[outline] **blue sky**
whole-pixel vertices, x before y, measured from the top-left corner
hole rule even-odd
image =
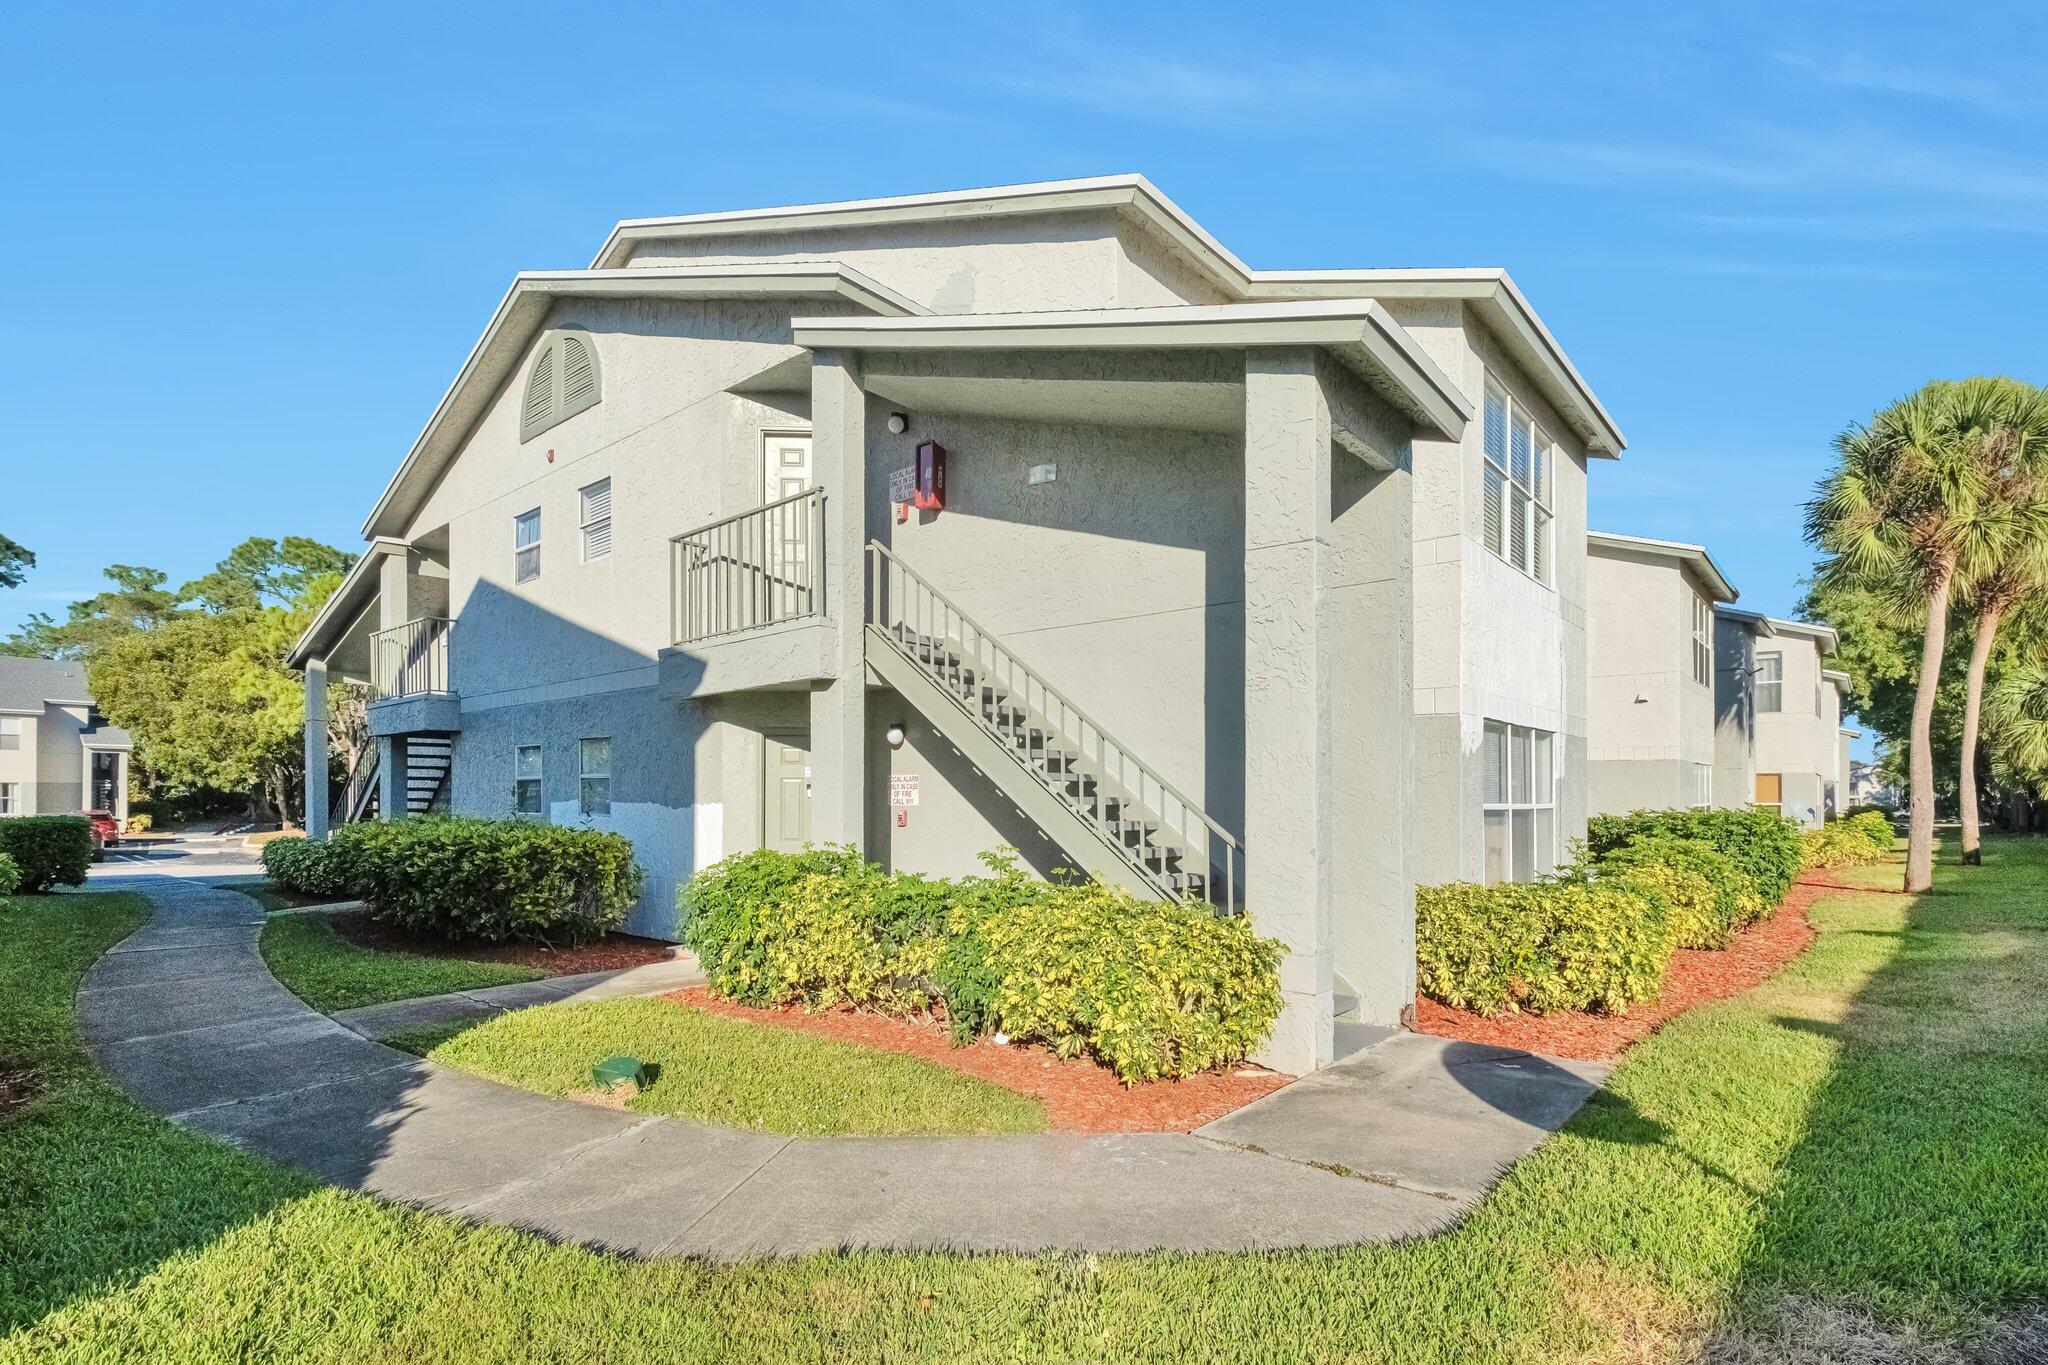
[[[1809,560],[1797,513],[1840,426],[1930,377],[2003,370],[2039,380],[2048,270],[2048,37],[2034,7],[1779,4],[1654,11],[1632,4],[1247,7],[1243,5],[1001,6],[39,6],[11,15],[0,58],[0,251],[7,261],[0,528],[40,555],[26,587],[0,594],[0,630],[94,590],[100,566],[119,559],[195,576],[244,535],[303,533],[354,546],[357,527],[517,269],[583,266],[617,218],[1142,170],[1255,267],[1506,265],[1630,436],[1624,460],[1594,468],[1591,521],[1599,528],[1707,542],[1750,606],[1787,611]]]

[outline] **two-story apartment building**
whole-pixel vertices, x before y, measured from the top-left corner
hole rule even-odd
[[[1718,805],[1737,809],[1755,802],[1757,789],[1757,656],[1776,636],[1768,616],[1720,603],[1714,608],[1715,706],[1714,749],[1714,789]]]
[[[1716,651],[1716,607],[1735,601],[1737,594],[1703,546],[1595,531],[1588,536],[1589,627],[1587,784],[1593,814],[1621,813],[1642,808],[1684,808],[1747,803],[1750,783],[1731,788],[1717,781],[1720,764],[1719,662]]]
[[[619,223],[588,270],[521,274],[365,524],[370,549],[294,651],[312,681],[334,674],[373,682],[377,785],[345,796],[340,815],[435,808],[600,825],[629,835],[649,876],[632,929],[674,935],[677,886],[732,851],[842,841],[893,867],[956,875],[1005,844],[1038,870],[1085,869],[1148,896],[1197,896],[1285,941],[1284,1011],[1266,1060],[1299,1073],[1330,1059],[1335,1017],[1398,1024],[1413,1000],[1416,881],[1535,875],[1584,824],[1586,465],[1620,453],[1621,435],[1511,281],[1499,270],[1252,271],[1140,176]],[[321,687],[309,686],[308,755],[322,744]]]
[[[109,725],[94,707],[82,663],[0,656],[0,816],[73,815],[89,809],[107,810],[125,824],[128,809],[127,770],[133,742],[125,730]]]
[[[1840,699],[1849,679],[1824,665],[1837,651],[1837,633],[1826,625],[1771,618],[1771,638],[1759,642],[1755,655],[1756,767],[1754,802],[1811,827],[1823,822],[1838,800],[1841,712]]]

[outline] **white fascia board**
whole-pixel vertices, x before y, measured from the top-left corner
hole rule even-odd
[[[1822,669],[1821,674],[1823,679],[1836,685],[1838,689],[1846,692],[1852,687],[1853,681],[1850,675],[1845,672],[1829,669]]]
[[[1838,648],[1838,636],[1834,628],[1823,624],[1804,622],[1780,618],[1771,618],[1770,623],[1777,634],[1794,636],[1814,641],[1821,655],[1825,657],[1836,653]]]
[[[1724,616],[1743,625],[1759,638],[1775,638],[1777,633],[1770,618],[1761,613],[1736,608],[1724,605],[1716,605],[1714,611],[1719,616]]]
[[[1588,531],[1589,547],[1602,547],[1666,557],[1692,565],[1718,602],[1731,603],[1739,599],[1739,594],[1712,559],[1705,546],[1609,532]]]
[[[793,323],[798,344],[814,349],[965,350],[1224,348],[1305,345],[1332,347],[1341,355],[1354,347],[1369,363],[1352,365],[1375,387],[1384,388],[1389,378],[1399,391],[1386,397],[1449,439],[1457,439],[1475,411],[1472,402],[1434,364],[1392,316],[1374,300],[1325,300],[1304,302],[892,318],[799,318]]]
[[[365,538],[402,529],[391,520],[400,491],[432,480],[501,385],[523,358],[527,344],[543,323],[555,299],[566,297],[706,298],[840,298],[885,315],[921,314],[923,307],[854,270],[832,262],[815,262],[520,273],[515,279],[401,465],[383,491],[362,529]]]
[[[334,629],[338,623],[344,626],[354,623],[364,602],[374,600],[380,562],[387,556],[403,552],[410,547],[403,541],[386,536],[373,539],[337,588],[323,604],[288,654],[285,665],[288,669],[300,669],[317,652],[323,652],[347,631]]]

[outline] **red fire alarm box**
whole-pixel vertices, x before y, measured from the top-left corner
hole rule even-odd
[[[946,449],[935,441],[928,439],[919,443],[916,449],[913,505],[921,510],[936,511],[944,507],[946,476]]]

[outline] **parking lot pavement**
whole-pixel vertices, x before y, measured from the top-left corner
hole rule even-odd
[[[247,846],[243,835],[175,835],[166,837],[126,841],[106,850],[102,861],[92,866],[88,884],[100,884],[138,875],[208,878],[258,874],[262,871],[258,851]]]

